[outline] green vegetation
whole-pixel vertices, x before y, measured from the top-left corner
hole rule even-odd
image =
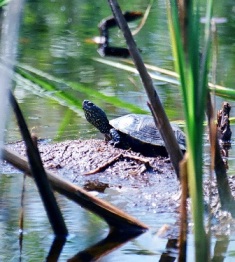
[[[98,99],[112,104],[117,107],[124,108],[131,112],[138,113],[146,113],[148,112],[132,104],[123,101],[115,96],[109,96],[105,95],[101,92],[95,90],[95,89],[87,87],[81,84],[73,82],[64,81],[58,78],[52,76],[41,71],[27,66],[20,65],[16,67],[16,74],[15,78],[19,83],[23,84],[26,89],[33,89],[39,93],[43,94],[43,95],[55,100],[61,104],[66,106],[76,111],[81,110],[83,101],[82,97],[86,97],[86,99],[90,99],[95,101]],[[75,91],[79,92],[79,96],[74,94],[70,91]]]
[[[168,3],[168,13],[169,25],[173,48],[173,52],[175,59],[175,66],[180,78],[180,84],[183,97],[184,107],[186,126],[185,130],[187,139],[187,159],[188,183],[190,195],[192,202],[192,211],[194,226],[196,261],[208,261],[209,257],[209,250],[205,231],[203,215],[204,213],[203,188],[203,138],[204,130],[203,123],[204,119],[207,95],[208,71],[209,57],[211,37],[211,32],[210,28],[212,12],[212,5],[213,1],[208,1],[207,8],[205,35],[203,42],[203,49],[201,59],[200,56],[201,49],[199,40],[201,31],[201,27],[199,19],[199,4],[194,1],[182,2],[182,6],[178,7],[175,0],[170,0]]]
[[[10,0],[1,0],[0,3],[0,7],[2,7],[8,4]]]

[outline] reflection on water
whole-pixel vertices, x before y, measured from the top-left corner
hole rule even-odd
[[[7,175],[2,174],[0,178],[0,205],[1,209],[0,218],[0,231],[1,235],[0,250],[0,261],[33,261],[51,261],[57,261],[48,259],[58,257],[58,261],[90,261],[94,258],[103,257],[101,261],[144,261],[176,261],[177,253],[174,240],[167,240],[164,235],[158,236],[159,229],[165,224],[172,229],[176,228],[174,216],[170,213],[158,214],[154,212],[132,207],[126,210],[131,214],[150,226],[150,231],[139,236],[122,234],[115,232],[108,234],[108,227],[103,221],[94,215],[84,210],[77,205],[61,196],[56,194],[57,198],[70,234],[65,242],[54,238],[52,231],[38,193],[33,182],[30,178],[26,178],[26,186],[24,206],[24,226],[22,246],[22,251],[20,246],[19,231],[19,217],[21,190],[23,179],[22,173],[10,173]],[[212,240],[212,256],[216,259],[226,257],[225,261],[230,261],[229,259],[234,257],[233,238],[226,235],[222,235]],[[188,257],[189,261],[194,261],[192,248],[193,244],[193,237],[189,234],[188,245]],[[122,194],[119,195],[115,192],[113,198],[123,202],[128,200],[124,200]],[[106,198],[104,194],[100,194],[100,197]],[[112,193],[109,191],[109,199]]]
[[[1,261],[12,261],[12,258],[18,261],[21,256],[22,261],[43,261],[48,256],[56,256],[56,254],[60,257],[60,261],[64,261],[71,258],[71,261],[90,261],[82,258],[93,256],[97,258],[123,245],[123,247],[114,252],[114,255],[110,254],[108,261],[115,261],[118,255],[119,260],[123,256],[131,261],[134,255],[141,259],[142,255],[150,257],[150,260],[160,258],[161,254],[165,249],[168,240],[158,238],[154,233],[149,232],[124,244],[129,239],[135,237],[135,235],[127,235],[119,234],[114,232],[106,237],[108,230],[107,225],[97,217],[85,211],[77,205],[57,194],[57,198],[66,222],[70,234],[64,246],[60,241],[57,244],[53,242],[54,238],[45,212],[39,196],[34,184],[30,178],[26,178],[24,210],[24,228],[22,246],[22,252],[20,252],[19,227],[19,217],[21,190],[23,179],[22,174],[12,174],[10,175],[1,174],[0,181],[1,194],[0,199],[1,210],[0,221],[0,230],[2,238],[0,244],[0,257]],[[146,215],[140,212],[137,216],[144,222],[147,221],[152,228],[158,227],[162,222],[156,220],[155,214]],[[60,248],[63,251],[58,255]],[[165,222],[170,221],[166,219]]]

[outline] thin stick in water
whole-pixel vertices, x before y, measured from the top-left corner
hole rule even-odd
[[[82,206],[83,207],[96,214],[104,219],[110,227],[112,229],[128,232],[143,232],[149,228],[143,223],[119,209],[115,207],[109,203],[94,196],[83,189],[67,181],[48,171],[46,171],[47,176],[50,183],[53,189]],[[4,148],[3,151],[3,156],[5,160],[30,176],[31,172],[29,165],[25,157],[23,157],[8,149]]]
[[[21,133],[26,145],[28,158],[29,160],[31,171],[35,180],[37,186],[42,200],[52,227],[55,235],[65,236],[68,235],[68,232],[64,221],[62,215],[58,206],[54,195],[49,184],[42,162],[38,149],[32,139],[21,111],[17,102],[13,94],[10,91],[10,101],[17,119],[17,120]]]

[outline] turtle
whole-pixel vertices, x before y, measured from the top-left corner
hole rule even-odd
[[[116,118],[109,121],[107,117],[105,112],[99,107],[90,101],[88,100],[84,100],[82,105],[87,121],[97,128],[105,136],[105,140],[112,144],[113,146],[126,149],[130,148],[134,151],[139,152],[146,156],[155,156],[159,155],[164,156],[168,156],[164,143],[159,131],[156,127],[153,117],[151,115],[137,114],[129,114]],[[172,128],[174,132],[182,152],[186,151],[185,135],[181,129],[175,124],[171,123]]]

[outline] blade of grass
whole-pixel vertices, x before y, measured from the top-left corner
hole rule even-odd
[[[169,76],[171,77],[166,77],[161,75],[157,75],[154,73],[149,72],[149,76],[150,75],[152,79],[161,81],[176,85],[179,85],[179,81],[175,79],[171,78],[173,77],[177,78],[179,77],[177,73],[175,72],[154,66],[153,65],[145,64],[146,68],[157,73],[164,74]],[[137,74],[139,74],[135,67],[133,66],[127,66],[125,63],[134,65],[133,64],[133,62],[129,60],[121,60],[117,62],[106,59],[100,58],[94,58],[92,59],[96,61],[120,69]],[[233,101],[235,98],[235,89],[230,88],[219,85],[215,85],[215,84],[209,82],[208,85],[211,91],[215,92],[216,95],[221,97],[228,98],[232,99]]]
[[[113,67],[121,69],[126,71],[131,72],[135,74],[139,74],[139,72],[135,67],[129,66],[119,62],[113,61],[107,59],[99,58],[93,58],[93,60],[101,63],[106,64]],[[150,77],[153,79],[169,83],[176,85],[180,84],[179,83],[178,80],[173,79],[165,76],[154,74],[156,73],[149,73]]]
[[[61,139],[60,138],[63,134],[65,130],[70,123],[72,119],[73,115],[72,113],[74,113],[71,110],[67,109],[64,116],[61,121],[58,129],[57,132],[55,140],[57,141]]]
[[[30,85],[30,90],[32,87],[36,90],[42,95],[46,95],[60,103],[68,105],[72,109],[79,113],[82,112],[82,99],[79,99],[79,96],[72,95],[70,91],[73,90],[77,91],[86,96],[87,100],[91,97],[104,101],[113,105],[117,107],[126,109],[130,112],[144,114],[148,112],[146,110],[142,109],[135,105],[124,101],[114,96],[108,96],[101,93],[93,88],[90,88],[79,83],[69,82],[64,81],[60,79],[54,77],[39,70],[25,66],[20,65],[16,69],[16,76],[18,81],[22,81],[26,84]],[[63,85],[63,90],[58,87]]]
[[[182,94],[183,94],[184,107],[186,122],[187,149],[188,157],[188,164],[189,190],[192,201],[192,211],[194,226],[194,233],[195,245],[196,261],[207,261],[209,257],[208,244],[204,226],[203,214],[204,210],[203,201],[202,182],[203,170],[202,172],[203,137],[204,127],[203,129],[204,116],[207,93],[207,74],[209,55],[210,34],[206,34],[204,42],[204,48],[202,56],[202,64],[200,67],[199,56],[200,49],[199,40],[200,30],[199,17],[199,10],[198,3],[191,1],[183,2],[182,6],[186,9],[183,12],[185,16],[180,24],[179,19],[178,7],[175,0],[169,0],[167,5],[168,9],[168,13],[169,25],[173,48],[173,52],[175,59],[175,66],[180,78]],[[207,29],[210,29],[211,10],[207,12]],[[212,8],[209,2],[206,8]]]
[[[147,19],[153,3],[154,1],[155,0],[151,0],[145,12],[140,24],[136,29],[132,31],[132,34],[133,36],[139,33],[139,32],[145,24],[145,23]]]
[[[11,1],[9,0],[1,0],[0,2],[0,6],[1,8],[6,5]]]

